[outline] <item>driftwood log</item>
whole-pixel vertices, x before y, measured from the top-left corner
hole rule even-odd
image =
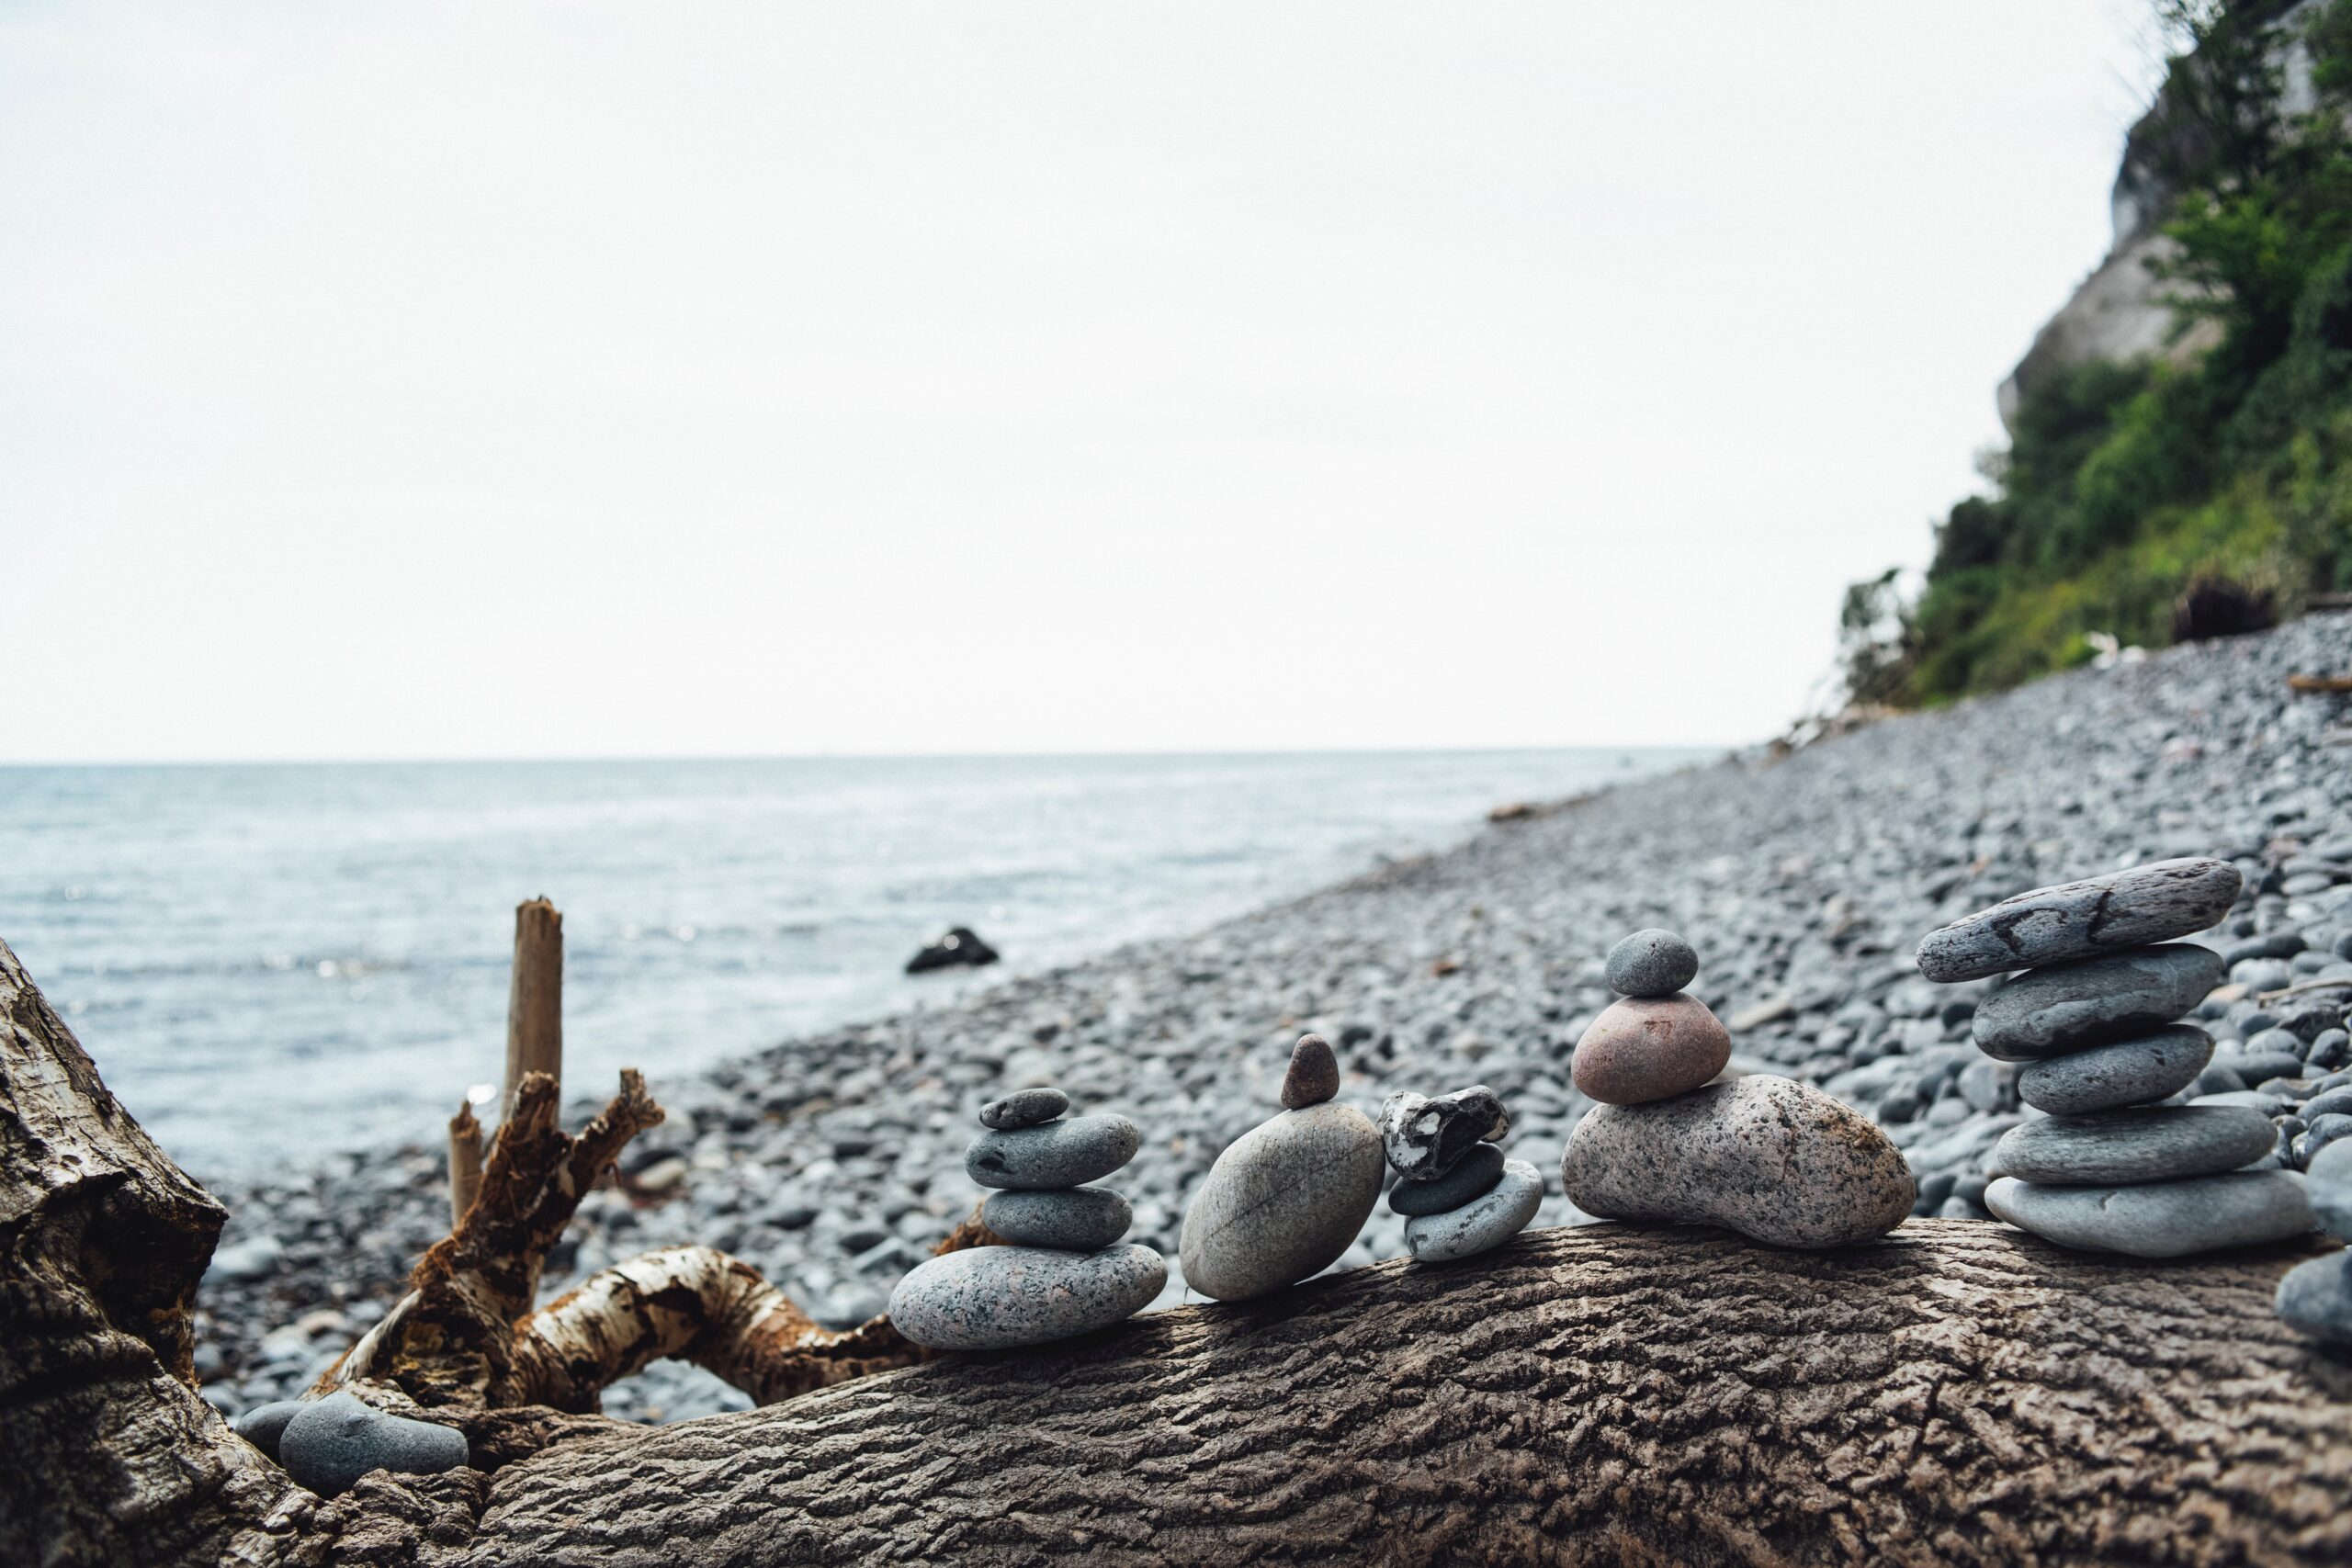
[[[500,1407],[461,1391],[495,1382],[487,1358],[415,1384],[468,1430],[477,1467],[424,1479],[375,1474],[335,1501],[315,1499],[234,1436],[188,1385],[187,1304],[223,1215],[113,1102],[72,1038],[0,945],[0,1561],[62,1563],[770,1564],[945,1559],[1009,1562],[1515,1562],[1679,1563],[2341,1562],[2352,1558],[2352,1362],[2299,1340],[2269,1313],[2270,1291],[2302,1247],[2164,1266],[2071,1255],[1985,1223],[1913,1221],[1884,1244],[1826,1254],[1773,1253],[1713,1231],[1548,1230],[1458,1267],[1384,1265],[1290,1289],[1257,1304],[1188,1307],[1043,1349],[936,1360],[843,1382],[747,1413],[647,1430],[539,1404]]]

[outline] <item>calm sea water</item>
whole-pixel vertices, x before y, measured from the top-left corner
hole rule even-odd
[[[514,905],[543,892],[565,912],[567,1081],[600,1087],[624,1064],[673,1074],[797,1034],[1088,955],[1133,938],[1177,933],[1469,833],[1498,801],[1555,797],[1695,760],[1688,751],[1563,750],[1486,753],[0,768],[0,935],[14,947],[135,1115],[199,1178],[380,1141],[433,1140],[468,1087],[500,1076]],[[973,925],[1005,955],[994,970],[905,978],[899,966],[922,942],[955,923]]]

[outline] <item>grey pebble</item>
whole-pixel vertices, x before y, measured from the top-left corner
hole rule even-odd
[[[1404,1229],[1404,1242],[1413,1258],[1425,1264],[1469,1258],[1499,1246],[1525,1228],[1533,1219],[1544,1198],[1544,1180],[1536,1167],[1521,1160],[1504,1160],[1499,1181],[1489,1190],[1461,1208],[1409,1218]]]
[[[1093,1252],[1119,1241],[1132,1224],[1132,1209],[1126,1198],[1115,1191],[1095,1186],[1061,1190],[1019,1190],[996,1191],[983,1204],[982,1219],[987,1227],[1011,1244]]]
[[[1340,1084],[1337,1059],[1329,1042],[1317,1033],[1303,1034],[1294,1046],[1279,1098],[1284,1108],[1294,1110],[1330,1100],[1336,1094]]]
[[[985,1133],[969,1145],[965,1162],[967,1174],[976,1184],[989,1188],[1051,1189],[1075,1187],[1104,1177],[1126,1165],[1140,1145],[1139,1132],[1132,1122],[1121,1114],[1097,1113],[1015,1129]]]
[[[2282,1278],[2273,1302],[2280,1319],[2305,1335],[2328,1343],[2352,1345],[2352,1251],[2341,1250],[2298,1264]]]
[[[2010,1130],[1994,1148],[1995,1173],[2044,1184],[2084,1186],[2140,1183],[2213,1174],[2238,1168],[2269,1152],[2277,1136],[2269,1121],[2256,1110],[2221,1105],[2118,1109],[2081,1117],[2047,1117]]]
[[[1022,1089],[987,1103],[978,1114],[981,1124],[989,1129],[1005,1131],[1027,1127],[1048,1122],[1067,1111],[1069,1102],[1067,1093],[1057,1089],[1045,1087]]]
[[[2311,1230],[2312,1213],[2301,1181],[2290,1173],[2273,1170],[2235,1172],[2148,1185],[2045,1187],[2005,1176],[1990,1182],[1984,1201],[1994,1215],[2045,1239],[2074,1247],[2147,1258],[2168,1258],[2289,1238]]]
[[[280,1464],[299,1483],[324,1497],[341,1495],[362,1476],[376,1470],[421,1474],[437,1473],[467,1464],[469,1454],[466,1438],[455,1428],[379,1412],[347,1393],[335,1393],[308,1403],[284,1424],[278,1440]]]
[[[279,1443],[286,1424],[305,1406],[301,1400],[284,1400],[263,1404],[242,1414],[232,1424],[232,1430],[273,1460],[278,1459]]]
[[[1666,997],[1680,991],[1691,982],[1698,971],[1698,956],[1690,943],[1674,932],[1650,927],[1632,933],[1612,945],[1605,960],[1606,981],[1620,995],[1637,997]]]
[[[2054,1115],[2072,1115],[2164,1100],[2197,1080],[2214,1052],[2211,1039],[2194,1025],[2176,1023],[2141,1037],[2028,1063],[2017,1071],[2017,1091],[2025,1102]]]
[[[1221,1153],[1187,1207],[1181,1232],[1180,1260],[1185,1284],[1216,1300],[1237,1302],[1306,1278],[1335,1261],[1354,1243],[1380,1194],[1384,1164],[1379,1131],[1361,1112],[1335,1101],[1278,1114],[1245,1134]]]
[[[2306,1190],[2320,1229],[2339,1240],[2352,1241],[2352,1140],[2332,1143],[2312,1158],[2305,1171]]]
[[[1932,982],[1952,983],[2075,961],[2187,935],[2212,926],[2228,914],[2242,887],[2242,875],[2230,862],[2208,857],[2167,860],[2021,894],[1928,933],[1917,946],[1918,973]]]
[[[2187,1014],[2226,977],[2220,955],[2202,946],[2175,942],[2030,971],[2012,979],[1981,1001],[1971,1026],[1978,1048],[1999,1060],[2032,1060],[2142,1034]]]
[[[1130,1316],[1155,1299],[1166,1282],[1166,1263],[1157,1251],[1136,1244],[1087,1253],[1019,1246],[973,1247],[931,1258],[903,1277],[890,1296],[888,1311],[891,1323],[909,1340],[930,1348],[952,1350],[994,1349],[1045,1343],[1109,1325]]]
[[[1435,1180],[1447,1173],[1504,1120],[1502,1107],[1493,1091],[1481,1084],[1440,1096],[1428,1098],[1407,1090],[1390,1096],[1383,1107],[1377,1125],[1388,1163],[1404,1178],[1418,1180]]]
[[[1390,1188],[1387,1202],[1392,1213],[1408,1217],[1441,1213],[1486,1195],[1502,1178],[1506,1161],[1498,1147],[1487,1142],[1476,1145],[1445,1177],[1429,1181],[1400,1179]]]

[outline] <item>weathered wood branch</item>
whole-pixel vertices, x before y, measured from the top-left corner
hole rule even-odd
[[[452,1229],[461,1222],[480,1191],[484,1150],[482,1129],[469,1101],[461,1104],[458,1113],[448,1122],[447,1160]]]
[[[511,975],[504,1089],[502,1104],[509,1115],[526,1078],[536,1072],[560,1082],[562,1076],[562,1000],[563,949],[560,914],[548,898],[540,897],[525,902],[516,908],[514,949]]]

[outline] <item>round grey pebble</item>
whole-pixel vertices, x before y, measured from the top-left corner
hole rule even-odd
[[[288,1421],[304,1408],[305,1402],[299,1400],[284,1400],[263,1404],[243,1413],[232,1423],[232,1430],[273,1460],[277,1459],[282,1433]]]
[[[1014,1190],[994,1192],[982,1207],[983,1223],[1004,1240],[1017,1245],[1090,1252],[1113,1245],[1126,1234],[1133,1217],[1128,1199],[1108,1188],[1080,1187],[1056,1190]]]
[[[1067,1111],[1069,1102],[1066,1092],[1055,1088],[1034,1088],[1020,1090],[992,1101],[982,1108],[978,1118],[983,1126],[994,1130],[1008,1131],[1047,1122]]]
[[[2231,862],[2211,858],[2187,858],[2140,865],[2104,875],[2025,892],[1929,933],[1917,946],[1919,974],[1930,981],[1951,983],[2069,962],[2180,937],[2211,927],[2227,916],[2242,886],[2242,875]]]
[[[2320,1229],[2339,1240],[2352,1241],[2352,1138],[2329,1144],[2311,1158],[2305,1172],[2307,1196]]]
[[[2188,1013],[2226,977],[2220,954],[2201,946],[2173,942],[2027,972],[1993,992],[1981,1002],[1972,1022],[1974,1043],[1987,1055],[2003,1060],[2033,1060],[2141,1035]]]
[[[1692,946],[1674,932],[1653,928],[1634,931],[1613,945],[1606,957],[1606,977],[1611,987],[1621,995],[1638,997],[1666,997],[1683,990],[1698,974],[1698,957]]]
[[[322,1496],[339,1495],[365,1474],[379,1470],[418,1474],[438,1473],[467,1464],[469,1450],[464,1435],[451,1427],[390,1415],[372,1408],[347,1393],[337,1393],[308,1403],[285,1424],[279,1437],[279,1462],[298,1483]]]
[[[904,1276],[891,1294],[888,1310],[892,1325],[908,1339],[930,1348],[954,1350],[994,1349],[1045,1343],[1106,1326],[1132,1315],[1157,1297],[1166,1281],[1166,1261],[1152,1248],[1128,1244],[1087,1254],[1031,1247],[985,1247],[966,1249],[930,1259]]]
[[[2267,1118],[2255,1109],[2231,1106],[2135,1107],[2079,1117],[2048,1117],[2013,1128],[1996,1145],[1993,1157],[1996,1173],[2036,1183],[2078,1186],[2144,1183],[2230,1171],[2262,1157],[2273,1145],[2276,1133]]]
[[[1015,1129],[985,1133],[968,1146],[966,1162],[967,1176],[979,1186],[1001,1189],[1056,1189],[1076,1187],[1106,1176],[1126,1165],[1139,1147],[1139,1134],[1134,1123],[1121,1114],[1097,1113]]]
[[[2303,1334],[2328,1343],[2352,1345],[2352,1251],[2342,1250],[2296,1265],[2281,1280],[2273,1302],[2280,1319]]]
[[[1997,1217],[2045,1239],[2071,1247],[2147,1258],[2169,1258],[2289,1238],[2310,1231],[2312,1216],[2301,1182],[2291,1174],[2275,1170],[2236,1172],[2145,1186],[2043,1186],[2004,1176],[1989,1183],[1984,1205]]]
[[[2163,1100],[2196,1081],[2214,1053],[2211,1037],[2193,1025],[2177,1023],[2139,1038],[2028,1063],[2018,1071],[2017,1093],[2027,1103],[2055,1115],[2075,1115]]]
[[[1390,1189],[1387,1202],[1392,1213],[1408,1217],[1442,1213],[1484,1196],[1502,1179],[1506,1161],[1499,1148],[1487,1142],[1476,1145],[1447,1176],[1430,1181],[1400,1179]]]
[[[1424,1263],[1450,1261],[1471,1257],[1500,1246],[1527,1226],[1536,1215],[1544,1196],[1543,1176],[1532,1163],[1512,1159],[1504,1161],[1499,1181],[1483,1196],[1448,1212],[1410,1217],[1404,1229],[1404,1241],[1414,1260]]]

